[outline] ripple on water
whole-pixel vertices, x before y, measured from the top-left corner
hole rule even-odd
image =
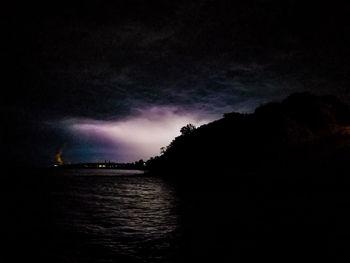
[[[60,253],[65,253],[73,257],[75,261],[83,261],[84,256],[97,257],[93,260],[102,262],[114,259],[118,256],[126,256],[141,262],[162,261],[172,248],[172,244],[177,242],[178,222],[178,202],[174,188],[159,178],[153,178],[133,175],[129,172],[124,175],[118,170],[113,177],[113,171],[108,171],[108,177],[105,170],[94,170],[96,171],[70,172],[63,171],[64,176],[55,178],[58,184],[52,194],[55,204],[54,215],[57,232],[57,241],[61,248]]]

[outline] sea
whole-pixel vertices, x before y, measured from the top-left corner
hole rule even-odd
[[[265,258],[272,262],[294,262],[301,258],[309,260],[320,259],[349,258],[348,249],[350,242],[349,213],[347,213],[350,197],[348,189],[331,186],[306,185],[302,187],[297,185],[265,184],[252,183],[252,179],[247,179],[245,183],[209,183],[202,189],[199,180],[192,183],[190,187],[184,187],[165,179],[161,175],[156,177],[136,170],[90,169],[45,169],[33,170],[22,169],[5,171],[0,178],[0,240],[0,262],[20,262],[24,261],[66,263],[107,263],[111,262],[132,263],[227,262],[255,262]],[[217,175],[213,175],[213,182],[221,180]]]
[[[56,261],[61,262],[164,262],[179,261],[183,232],[181,228],[180,207],[180,201],[174,186],[160,178],[149,176],[145,176],[144,171],[130,170],[95,169],[55,170],[50,179],[54,181],[50,194],[51,202],[51,216],[54,230],[51,234],[55,247],[51,249]]]
[[[17,177],[13,174],[6,180],[2,179],[1,190],[1,232],[4,245],[0,257],[6,260],[1,262],[17,261],[22,256],[38,261],[49,262],[181,262],[182,241],[184,232],[181,223],[180,200],[174,185],[158,177],[146,176],[143,171],[133,170],[93,169],[49,169],[37,171],[16,171]]]

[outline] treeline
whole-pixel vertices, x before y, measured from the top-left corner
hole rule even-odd
[[[213,176],[220,175],[220,181],[224,178],[249,173],[263,172],[276,173],[316,169],[322,171],[332,169],[336,164],[344,166],[347,156],[350,130],[350,107],[333,96],[315,96],[308,93],[294,93],[281,102],[273,102],[260,106],[251,114],[231,113],[225,114],[223,118],[197,128],[190,123],[181,129],[181,135],[175,138],[168,146],[161,148],[161,154],[146,161],[147,169],[154,173],[159,173],[177,179],[203,178],[210,174]]]

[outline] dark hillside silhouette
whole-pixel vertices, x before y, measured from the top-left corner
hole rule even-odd
[[[272,174],[281,172],[285,173],[295,171],[306,173],[306,171],[333,171],[335,164],[340,165],[340,160],[345,159],[350,137],[350,107],[333,96],[315,96],[308,93],[294,93],[280,103],[274,102],[263,105],[257,108],[253,114],[228,113],[221,119],[200,127],[196,129],[193,125],[188,125],[182,128],[182,134],[173,140],[169,146],[163,148],[160,156],[150,159],[147,163],[148,168],[155,173],[165,171],[169,174],[169,170],[173,172],[172,179],[189,181],[194,177],[201,176],[203,180],[212,172],[219,173],[222,181],[227,175],[231,178],[244,173],[250,173],[255,172]]]
[[[187,209],[184,213],[186,222],[190,222],[186,234],[194,241],[188,245],[189,257],[198,261],[210,260],[220,262],[232,262],[233,258],[240,262],[252,262],[262,258],[268,258],[270,262],[295,262],[300,260],[315,261],[321,260],[343,262],[348,260],[347,252],[350,241],[349,214],[343,209],[350,206],[348,165],[350,160],[350,107],[333,96],[316,96],[306,93],[298,93],[290,96],[280,103],[269,103],[260,107],[252,114],[228,113],[221,119],[195,129],[174,139],[172,143],[163,150],[163,154],[148,161],[147,165],[151,172],[175,181],[184,189]]]

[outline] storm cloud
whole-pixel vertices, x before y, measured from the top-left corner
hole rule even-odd
[[[269,101],[279,101],[295,91],[310,91],[316,94],[334,94],[349,102],[349,59],[350,25],[348,16],[349,4],[344,1],[330,5],[312,1],[284,1],[266,0],[244,1],[148,1],[134,0],[109,3],[94,1],[66,5],[60,1],[54,1],[48,5],[42,4],[14,7],[8,13],[4,60],[10,69],[6,77],[7,94],[4,100],[4,127],[11,127],[16,132],[4,131],[12,145],[7,145],[8,151],[17,153],[21,149],[36,149],[39,162],[49,164],[56,148],[65,143],[65,154],[71,161],[94,160],[114,156],[118,159],[131,161],[135,156],[144,158],[156,152],[142,150],[143,154],[135,154],[139,136],[134,136],[135,142],[127,145],[119,140],[116,147],[112,146],[118,136],[125,142],[133,137],[127,138],[110,128],[145,122],[151,124],[146,113],[157,116],[154,110],[164,110],[163,120],[155,122],[156,128],[174,120],[164,134],[175,136],[185,121],[194,123],[199,117],[208,122],[232,111],[251,112],[258,106]],[[90,126],[104,134],[97,144],[96,138],[80,140],[75,132],[83,133]],[[152,141],[152,150],[166,142],[164,138],[158,142]],[[31,139],[34,134],[40,134],[42,138]],[[141,108],[146,114],[134,114]],[[163,129],[158,135],[163,138]]]

